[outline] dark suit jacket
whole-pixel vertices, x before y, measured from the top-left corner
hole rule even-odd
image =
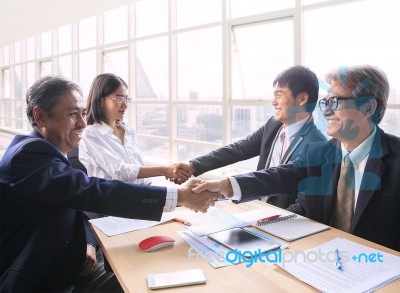
[[[244,139],[238,141],[220,148],[200,157],[191,160],[196,169],[195,176],[199,175],[206,172],[244,160],[259,156],[257,170],[265,169],[268,161],[268,167],[270,162],[273,148],[278,132],[281,128],[282,124],[272,117],[259,129]],[[288,148],[282,159],[281,164],[294,160],[303,146],[311,142],[322,141],[326,141],[325,137],[317,128],[311,118],[298,132]],[[270,197],[268,202],[282,208],[286,208],[295,201],[297,197],[297,193],[288,194]],[[264,192],[258,195],[261,196],[266,194]]]
[[[6,151],[0,163],[0,292],[22,292],[69,291],[78,277],[84,265],[86,254],[87,237],[93,237],[85,228],[82,210],[123,217],[151,220],[160,220],[165,203],[166,191],[165,187],[148,187],[101,179],[87,176],[81,171],[72,168],[67,159],[54,145],[41,137],[39,133],[34,132],[29,136],[16,136]]]
[[[252,173],[234,176],[238,180],[242,193],[242,202],[258,197],[259,193],[300,192],[299,201],[288,209],[314,220],[330,225],[335,203],[342,156],[339,141],[333,139],[327,142],[313,143],[305,146],[295,161],[289,164]],[[373,142],[363,176],[351,226],[351,233],[358,236],[396,250],[400,252],[400,182],[399,178],[400,170],[400,138],[385,133],[377,127],[377,133]]]

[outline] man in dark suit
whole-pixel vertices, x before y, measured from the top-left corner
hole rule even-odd
[[[303,146],[315,141],[326,141],[325,136],[318,130],[313,121],[312,114],[317,102],[319,88],[318,79],[314,72],[303,66],[293,66],[280,73],[272,83],[275,88],[273,104],[276,112],[275,117],[271,117],[267,122],[256,131],[243,139],[215,150],[207,154],[193,159],[187,164],[182,163],[178,165],[194,176],[198,176],[206,172],[244,160],[259,156],[257,171],[270,167],[274,167],[294,160]],[[282,208],[286,208],[298,198],[296,193],[285,194],[271,196],[264,198],[267,202]],[[280,141],[281,135],[286,133],[285,144]]]
[[[389,93],[389,84],[385,75],[380,69],[366,65],[339,69],[329,74],[327,79],[330,85],[330,93],[318,103],[327,121],[327,133],[334,138],[327,142],[312,143],[304,147],[296,160],[291,163],[274,168],[204,183],[193,190],[198,191],[208,190],[215,192],[220,192],[239,202],[257,198],[259,193],[299,192],[299,201],[288,209],[294,212],[396,250],[400,252],[400,181],[397,176],[400,172],[400,139],[381,130],[378,126],[385,112]],[[350,160],[348,171],[344,173],[347,156]],[[341,185],[342,178],[347,180],[347,185]]]
[[[178,204],[197,211],[205,212],[209,206],[213,204],[213,199],[208,192],[199,197],[191,192],[190,185],[181,188],[149,187],[107,180],[86,176],[82,171],[72,168],[66,157],[67,152],[78,146],[82,132],[86,125],[84,103],[81,90],[75,83],[59,77],[47,76],[37,81],[29,90],[26,97],[28,119],[35,130],[29,135],[19,135],[14,138],[5,152],[0,165],[0,292],[67,292],[115,290],[121,290],[115,277],[98,270],[96,266],[96,241],[84,219],[82,210],[122,217],[150,220],[160,220],[164,210],[172,210]]]

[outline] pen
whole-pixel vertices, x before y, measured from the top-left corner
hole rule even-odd
[[[275,215],[268,217],[260,219],[261,220],[257,220],[257,224],[260,223],[276,219],[280,217],[280,215]]]
[[[189,222],[178,218],[174,218],[173,220],[182,224],[183,224],[187,226],[191,226],[191,223]]]
[[[335,249],[336,257],[336,268],[341,271],[343,271],[343,266],[341,262],[341,260],[338,249]]]

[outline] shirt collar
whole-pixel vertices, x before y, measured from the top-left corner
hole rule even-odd
[[[283,131],[285,131],[286,138],[287,137],[293,138],[307,122],[310,118],[311,115],[309,115],[309,116],[295,123],[288,126],[283,125]]]
[[[358,168],[358,165],[369,155],[376,133],[377,133],[376,126],[375,126],[373,131],[367,139],[365,140],[351,152],[349,153],[344,147],[342,143],[341,146],[342,156],[342,160],[344,159],[345,155],[349,154],[351,160],[355,168]]]
[[[113,130],[107,123],[103,122],[101,123],[94,123],[93,126],[101,132],[99,133],[106,134],[112,134],[113,132]],[[123,128],[125,131],[126,133],[129,129],[126,127],[125,123],[121,122],[119,124],[121,128]]]

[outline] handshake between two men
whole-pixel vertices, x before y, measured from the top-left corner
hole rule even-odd
[[[200,211],[201,212],[205,213],[210,206],[214,206],[215,201],[223,197],[231,197],[233,193],[231,184],[228,178],[224,178],[219,180],[208,181],[192,178],[186,183],[181,187],[178,188],[178,199],[177,204],[183,206],[196,212]]]

